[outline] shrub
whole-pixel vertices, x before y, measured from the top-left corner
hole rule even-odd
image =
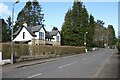
[[[40,45],[34,45],[20,44],[14,44],[14,48],[15,58],[19,59],[19,61],[23,61],[22,58],[26,58],[27,59],[26,57],[29,57],[31,59],[44,58],[42,57],[46,58],[60,56],[75,54],[83,53],[85,49],[84,48],[84,47],[67,46],[54,46]],[[4,44],[6,43],[2,44],[3,59],[10,59],[11,49],[11,44]]]
[[[11,49],[11,44],[2,44],[2,55],[3,57],[1,58],[6,59],[10,59]]]

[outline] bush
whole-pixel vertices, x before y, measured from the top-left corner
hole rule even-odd
[[[58,56],[62,56],[67,55],[76,54],[83,53],[85,49],[84,47],[67,46],[54,46],[40,45],[34,45],[20,44],[14,44],[14,48],[15,58],[18,59],[20,60],[18,61],[23,61],[23,58],[27,60],[27,56],[28,57],[31,59],[46,58],[54,57]],[[11,49],[11,44],[2,44],[2,47],[3,59],[10,59]]]
[[[15,56],[18,57],[25,55],[28,55],[29,54],[28,45],[16,44],[15,44],[13,48],[15,49],[13,49],[15,53]],[[3,57],[1,58],[6,59],[10,59],[11,57],[11,44],[9,43],[7,44],[3,43],[2,46],[2,55]]]
[[[10,59],[11,55],[11,44],[2,44],[2,58],[5,59]]]

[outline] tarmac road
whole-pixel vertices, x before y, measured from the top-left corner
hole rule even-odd
[[[40,64],[33,65],[29,66],[26,66],[18,68],[13,68],[9,70],[6,71],[4,65],[3,68],[3,72],[2,77],[5,78],[96,78],[100,77],[107,78],[105,77],[110,78],[114,76],[107,76],[101,75],[101,70],[102,72],[105,66],[110,60],[112,55],[113,55],[118,52],[117,51],[116,49],[98,49],[98,50],[90,52],[83,54],[81,54],[69,57],[63,58],[49,62],[44,63]],[[112,62],[116,62],[116,64],[113,65],[116,65],[113,70],[114,72],[118,72],[117,71],[118,68],[117,63],[117,59],[113,59],[115,60]],[[116,74],[114,77],[115,78],[117,78],[117,73]],[[108,73],[106,74],[110,74],[112,73]]]

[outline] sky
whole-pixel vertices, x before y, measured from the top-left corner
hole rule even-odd
[[[88,13],[93,15],[95,19],[95,21],[99,19],[100,20],[104,21],[105,23],[104,27],[105,26],[106,27],[110,24],[111,26],[112,24],[114,28],[116,33],[116,36],[118,36],[118,1],[116,0],[114,0],[114,2],[110,0],[103,1],[101,0],[101,3],[99,0],[93,1],[95,0],[82,0],[83,4],[86,6]],[[50,31],[51,30],[53,26],[55,26],[60,30],[61,30],[62,24],[63,24],[65,15],[68,10],[68,9],[72,8],[73,2],[73,0],[72,1],[70,0],[60,0],[62,1],[57,0],[57,2],[54,0],[41,0],[41,2],[39,2],[42,7],[44,15],[45,22],[43,23],[47,26],[45,26],[46,30]],[[11,17],[12,10],[12,6],[15,0],[11,0],[11,3],[10,0],[0,0],[0,17],[5,19],[5,21],[10,14]],[[16,20],[17,16],[17,15],[22,9],[25,5],[25,4],[26,3],[21,0],[21,2],[20,2],[14,6],[15,12],[14,16],[14,20]]]

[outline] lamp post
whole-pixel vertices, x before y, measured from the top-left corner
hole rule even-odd
[[[84,40],[85,50],[86,53],[87,51],[86,44],[87,46],[86,36],[88,33],[89,32],[85,32],[84,37],[85,42]]]
[[[13,3],[12,15],[12,21],[11,34],[11,64],[13,64],[13,58],[14,54],[13,41],[13,29],[14,17],[14,5],[17,3],[19,3],[19,0],[16,0],[14,4]]]

